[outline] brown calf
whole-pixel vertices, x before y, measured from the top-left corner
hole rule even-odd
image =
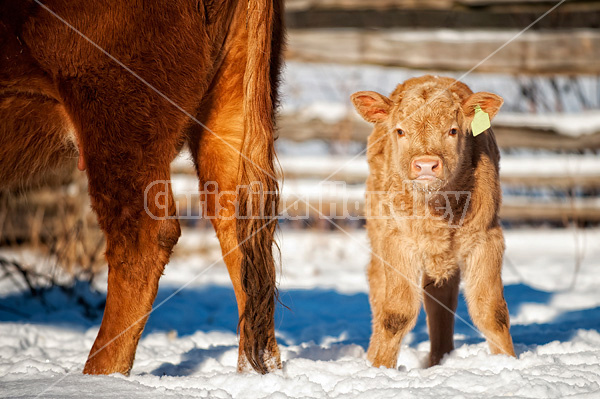
[[[206,198],[206,215],[212,219],[234,287],[240,318],[239,370],[249,365],[263,373],[280,366],[273,319],[276,293],[272,248],[278,197],[273,162],[273,121],[276,102],[282,38],[282,1],[254,0],[195,1],[175,0],[165,2],[113,0],[81,3],[67,0],[0,1],[0,186],[10,187],[40,171],[59,166],[79,151],[79,168],[88,172],[90,201],[107,239],[106,257],[109,267],[107,300],[102,325],[83,372],[93,374],[130,373],[136,347],[155,297],[160,277],[180,234],[173,197],[167,184],[170,176],[170,163],[186,141],[191,149],[201,186],[214,181],[219,191],[239,192],[221,197],[217,205],[214,198]],[[255,181],[264,192],[260,202],[247,186]],[[240,212],[242,218],[226,218]]]
[[[373,320],[373,331],[368,351],[368,359],[376,366],[395,367],[402,337],[414,327],[420,308],[422,290],[431,343],[429,365],[436,365],[444,355],[453,349],[454,312],[456,308],[460,275],[464,278],[466,298],[471,318],[488,340],[492,353],[515,355],[509,330],[509,315],[503,295],[501,272],[504,242],[498,215],[501,198],[499,179],[499,153],[493,132],[489,129],[476,137],[470,132],[476,104],[492,118],[498,111],[504,100],[493,94],[482,92],[473,94],[467,86],[450,78],[424,76],[408,80],[397,87],[389,98],[374,92],[359,92],[352,95],[353,104],[364,119],[375,124],[369,139],[368,158],[370,173],[367,181],[368,211],[367,227],[373,253],[368,272]]]

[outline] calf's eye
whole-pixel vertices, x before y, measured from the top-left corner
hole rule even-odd
[[[399,137],[400,136],[404,136],[405,134],[405,132],[401,129],[397,129],[396,131]]]
[[[453,136],[457,134],[458,132],[457,128],[452,128],[449,132],[449,134]]]

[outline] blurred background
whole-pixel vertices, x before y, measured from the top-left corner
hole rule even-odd
[[[279,124],[279,153],[288,188],[300,191],[307,185],[327,177],[354,185],[361,193],[367,173],[364,150],[371,127],[357,117],[348,98],[356,90],[374,90],[388,95],[403,80],[427,73],[454,77],[463,81],[475,91],[489,91],[504,97],[504,106],[492,125],[502,152],[501,172],[504,198],[501,216],[505,227],[530,226],[596,226],[600,218],[600,160],[597,156],[600,140],[600,2],[569,0],[541,18],[557,1],[479,0],[385,1],[333,0],[317,1],[289,0],[288,5],[289,46],[283,92],[283,107]],[[354,191],[347,186],[347,195]]]
[[[538,251],[544,251],[544,246],[565,243],[564,251],[554,248],[562,259],[554,281],[569,287],[590,251],[597,253],[599,243],[585,238],[585,231],[597,231],[600,216],[600,1],[486,0],[287,0],[288,43],[281,95],[277,148],[283,176],[282,195],[284,208],[293,205],[298,196],[308,200],[318,212],[299,202],[285,212],[300,219],[282,218],[284,287],[310,286],[311,282],[299,274],[322,275],[331,264],[341,263],[361,276],[368,260],[368,247],[358,248],[349,255],[346,251],[344,234],[355,234],[365,245],[364,222],[360,218],[368,169],[365,155],[366,141],[372,127],[357,117],[348,98],[358,90],[374,90],[388,95],[397,84],[409,78],[427,73],[454,77],[468,84],[473,91],[489,91],[504,97],[504,106],[492,125],[502,152],[501,175],[503,191],[502,222],[513,241],[521,242],[544,232],[561,232],[546,244],[538,242]],[[33,296],[56,284],[72,289],[72,277],[79,281],[104,281],[103,238],[89,209],[84,174],[75,171],[75,159],[72,168],[42,179],[29,188],[0,193],[0,279],[10,279]],[[173,162],[173,187],[180,206],[184,231],[172,263],[184,264],[193,256],[193,262],[205,264],[219,259],[219,250],[210,223],[198,218],[197,178],[186,150]],[[515,261],[507,265],[513,275],[523,277],[527,272]],[[362,291],[367,282],[363,276],[360,281],[348,285]],[[102,305],[83,306],[96,317]],[[213,280],[228,284],[224,270]],[[352,204],[349,215],[341,214],[344,202]],[[305,263],[287,271],[286,258],[292,264]],[[335,215],[334,224],[318,214]],[[295,258],[285,252],[287,248],[299,255]],[[519,254],[528,253],[524,246]]]

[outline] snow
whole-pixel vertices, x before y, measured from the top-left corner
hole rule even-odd
[[[284,229],[280,234],[283,271],[279,279],[281,299],[290,309],[279,307],[276,313],[277,334],[282,354],[283,370],[263,376],[252,373],[237,374],[236,304],[213,231],[186,230],[162,279],[155,309],[140,342],[131,376],[83,376],[81,370],[98,329],[100,318],[85,319],[77,302],[61,291],[53,292],[45,306],[4,278],[0,283],[0,397],[98,397],[151,398],[174,397],[247,398],[469,398],[492,397],[559,398],[568,396],[590,398],[600,396],[600,263],[600,230],[506,230],[507,251],[504,273],[505,293],[512,319],[511,329],[518,357],[491,356],[481,336],[468,325],[457,319],[455,339],[457,349],[444,359],[440,366],[423,368],[429,345],[423,313],[413,331],[404,340],[397,369],[374,369],[364,358],[370,332],[370,315],[364,270],[369,258],[365,231],[323,232]],[[4,256],[30,262],[36,257],[29,252],[3,252]],[[470,323],[464,302],[461,298],[457,314]],[[102,302],[102,295],[87,294],[90,301]],[[164,300],[185,284],[171,300]],[[104,287],[106,276],[97,283]],[[580,261],[578,274],[574,264]]]
[[[320,102],[316,102],[299,110],[298,117],[300,120],[309,121],[314,119],[321,120],[327,123],[335,123],[345,119],[348,115],[349,107],[348,109],[348,104],[340,103]],[[356,117],[357,115],[353,113],[352,115]]]
[[[575,137],[595,134],[600,132],[600,111],[586,111],[574,114],[561,113],[545,114],[533,114],[501,113],[494,119],[494,124],[501,126],[512,127],[522,127],[552,131],[564,135]]]

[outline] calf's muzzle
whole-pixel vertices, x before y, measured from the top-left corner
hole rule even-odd
[[[433,180],[437,178],[442,178],[443,170],[443,165],[442,161],[439,157],[433,156],[427,156],[415,157],[411,162],[411,178],[417,180]]]

